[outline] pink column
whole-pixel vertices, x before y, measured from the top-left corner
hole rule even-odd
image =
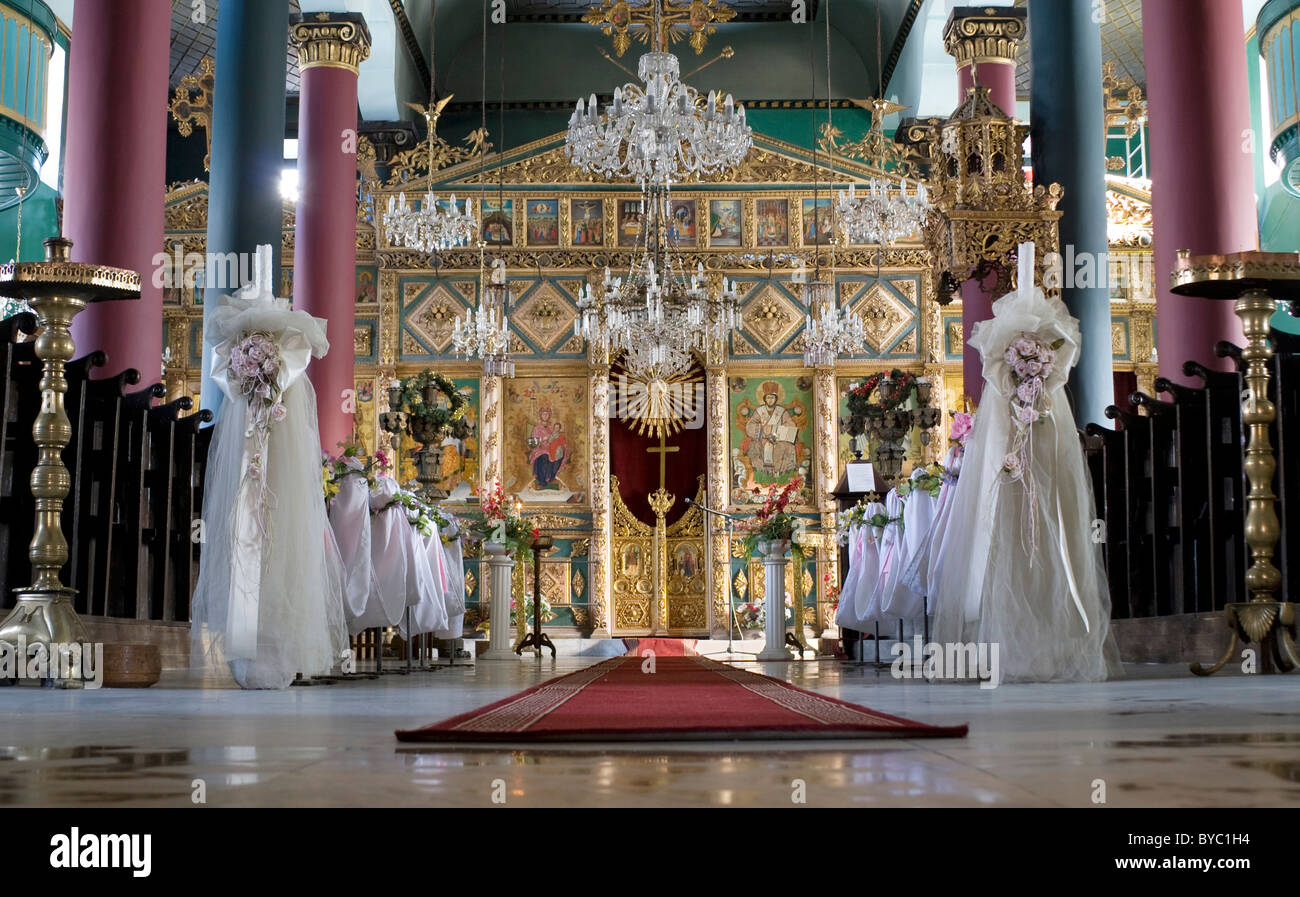
[[[130,367],[139,370],[144,384],[159,380],[162,350],[162,288],[154,283],[154,255],[163,251],[166,138],[168,103],[170,1],[166,0],[131,0],[120,3],[78,3],[69,66],[67,130],[64,161],[64,235],[73,240],[72,260],[129,268],[142,274],[142,296],[138,302],[93,304],[79,315],[72,328],[79,356],[96,349],[106,351],[109,362],[99,373],[108,377]]]
[[[294,18],[289,32],[299,49],[301,77],[298,134],[299,199],[296,207],[293,291],[294,307],[328,319],[327,335],[331,347],[326,357],[312,361],[308,371],[317,395],[317,408],[322,448],[333,453],[339,442],[349,441],[353,433],[354,381],[356,175],[357,65],[368,55],[370,36],[361,15],[330,13],[327,18]]]
[[[958,71],[959,83],[959,104],[965,100],[967,92],[972,86],[981,86],[990,88],[990,99],[1005,113],[1010,117],[1015,117],[1017,92],[1016,81],[1016,68],[1013,60],[984,60],[961,66]]]
[[[1244,143],[1251,124],[1241,0],[1142,0],[1143,36],[1149,110],[1149,152],[1153,201],[1153,249],[1157,310],[1157,343],[1160,375],[1178,382],[1200,383],[1182,375],[1182,364],[1190,359],[1214,368],[1231,369],[1228,359],[1215,359],[1212,346],[1221,339],[1243,344],[1241,325],[1233,312],[1233,303],[1172,295],[1168,287],[1177,249],[1188,249],[1194,254],[1223,253],[1258,248],[1252,157]]]
[[[1010,118],[1016,115],[1016,53],[1026,34],[1026,13],[1024,9],[1005,7],[954,7],[944,30],[945,49],[957,61],[959,86],[958,106],[966,101],[968,90],[974,86],[988,87],[990,100]],[[981,279],[970,278],[961,285],[963,334],[963,390],[976,404],[980,400],[983,384],[981,354],[966,342],[975,324],[992,317],[993,294],[998,278],[996,272],[991,272]]]

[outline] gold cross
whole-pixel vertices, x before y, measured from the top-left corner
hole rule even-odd
[[[666,483],[666,457],[667,453],[675,453],[681,449],[677,446],[666,446],[663,432],[661,431],[659,435],[659,446],[646,448],[646,452],[659,454],[659,488],[664,490]]]

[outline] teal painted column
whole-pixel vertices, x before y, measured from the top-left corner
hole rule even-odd
[[[262,243],[275,247],[273,284],[279,285],[282,212],[280,185],[286,120],[284,55],[288,37],[289,4],[250,0],[222,0],[217,30],[206,249],[210,264],[204,291],[205,326],[220,296],[230,293],[252,278],[255,247]],[[223,396],[209,378],[210,346],[204,341],[201,406],[217,413]]]
[[[1099,24],[1094,21],[1095,0],[1030,0],[1029,29],[1033,77],[1031,88],[1031,131],[1034,183],[1060,183],[1064,189],[1059,227],[1063,281],[1062,298],[1073,316],[1079,320],[1082,333],[1081,356],[1071,374],[1068,387],[1079,427],[1091,422],[1108,426],[1104,411],[1114,400],[1108,280],[1104,118]],[[1082,286],[1076,273],[1086,273],[1077,260],[1091,255],[1091,278]]]

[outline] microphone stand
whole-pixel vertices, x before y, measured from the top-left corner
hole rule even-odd
[[[727,542],[726,558],[727,562],[727,581],[723,584],[727,594],[728,620],[728,648],[725,653],[728,660],[734,659],[734,655],[738,654],[748,657],[758,656],[747,652],[735,652],[733,639],[734,615],[734,609],[731,604],[730,562],[734,523],[738,518],[734,515],[721,512],[686,497],[685,504],[698,508],[705,513],[723,518],[726,522]],[[711,656],[708,652],[702,656]]]

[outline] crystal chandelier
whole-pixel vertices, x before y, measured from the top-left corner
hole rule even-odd
[[[852,243],[887,246],[922,229],[932,208],[924,185],[918,181],[914,192],[909,192],[906,174],[911,167],[895,141],[886,137],[883,126],[884,115],[905,108],[876,97],[871,102],[871,125],[866,135],[855,145],[853,154],[873,164],[882,174],[868,180],[865,192],[859,195],[851,182],[848,192],[840,191],[836,210]],[[879,62],[881,55],[881,12],[876,6],[877,83],[882,83]],[[828,147],[834,153],[834,132],[828,125],[826,136]],[[830,85],[829,62],[830,43],[828,38],[828,99]],[[891,170],[899,176],[890,175]]]
[[[861,317],[846,308],[841,310],[835,301],[832,283],[818,279],[805,285],[804,297],[808,310],[805,316],[804,341],[804,365],[810,367],[833,365],[839,355],[861,351],[866,342],[864,325]]]
[[[466,197],[462,207],[458,207],[455,193],[451,194],[447,207],[443,208],[433,193],[427,193],[418,208],[409,204],[403,192],[397,197],[389,197],[388,209],[383,221],[386,240],[390,245],[414,249],[426,254],[466,245],[473,236],[477,226],[472,207],[472,200]]]
[[[409,204],[403,191],[397,198],[390,196],[383,222],[383,233],[388,245],[412,249],[428,254],[467,245],[478,228],[471,201],[468,197],[460,207],[453,192],[445,208],[430,190],[418,207]],[[451,95],[437,101],[431,76],[428,105],[407,104],[423,114],[426,124],[427,161],[426,166],[428,181],[432,185],[437,168],[435,149],[441,142],[436,134],[436,126],[442,110],[451,99]],[[483,63],[486,70],[486,50]]]
[[[821,227],[816,227],[817,241],[816,247],[817,271],[813,281],[804,284],[804,298],[807,309],[803,333],[804,351],[804,364],[809,367],[832,366],[840,354],[850,354],[861,351],[866,345],[865,330],[861,317],[847,309],[840,310],[835,288],[834,240],[830,247],[830,280],[822,280],[820,273],[820,243]],[[830,50],[830,13],[829,3],[826,10],[827,58],[827,134],[833,134]],[[816,206],[820,187],[817,160],[818,143],[814,141],[814,205]],[[844,213],[844,201],[835,210],[841,217]],[[834,156],[832,151],[831,166],[833,172]]]
[[[629,178],[644,185],[668,186],[684,179],[721,172],[740,164],[752,145],[752,129],[747,125],[744,107],[736,104],[730,94],[721,100],[713,90],[703,102],[695,89],[680,82],[679,59],[664,48],[660,19],[660,0],[654,0],[654,50],[641,56],[637,66],[641,85],[629,83],[615,90],[612,102],[604,114],[600,113],[594,92],[586,101],[578,99],[565,141],[568,161],[588,171],[612,178]]]
[[[483,301],[475,308],[468,310],[464,320],[458,317],[453,325],[452,342],[457,353],[467,357],[482,357],[485,375],[508,378],[515,376],[514,363],[509,353],[509,325],[506,309],[510,292],[506,281],[504,264],[493,265],[491,279],[484,289]]]
[[[641,209],[642,232],[627,277],[614,277],[606,267],[603,280],[595,289],[588,283],[579,293],[580,318],[575,321],[574,332],[612,357],[626,352],[628,370],[647,377],[652,369],[671,370],[691,365],[691,352],[706,353],[711,341],[723,339],[737,324],[739,295],[733,283],[723,276],[717,290],[708,289],[702,264],[689,274],[677,253],[664,250],[664,233],[669,202],[667,189],[651,188],[643,193]]]
[[[897,182],[884,178],[873,178],[868,181],[866,190],[859,194],[851,182],[848,192],[840,191],[836,210],[851,241],[859,244],[893,245],[896,241],[919,231],[924,224],[932,207],[929,201],[925,185],[918,182],[914,191],[909,192],[907,180],[903,178]]]

